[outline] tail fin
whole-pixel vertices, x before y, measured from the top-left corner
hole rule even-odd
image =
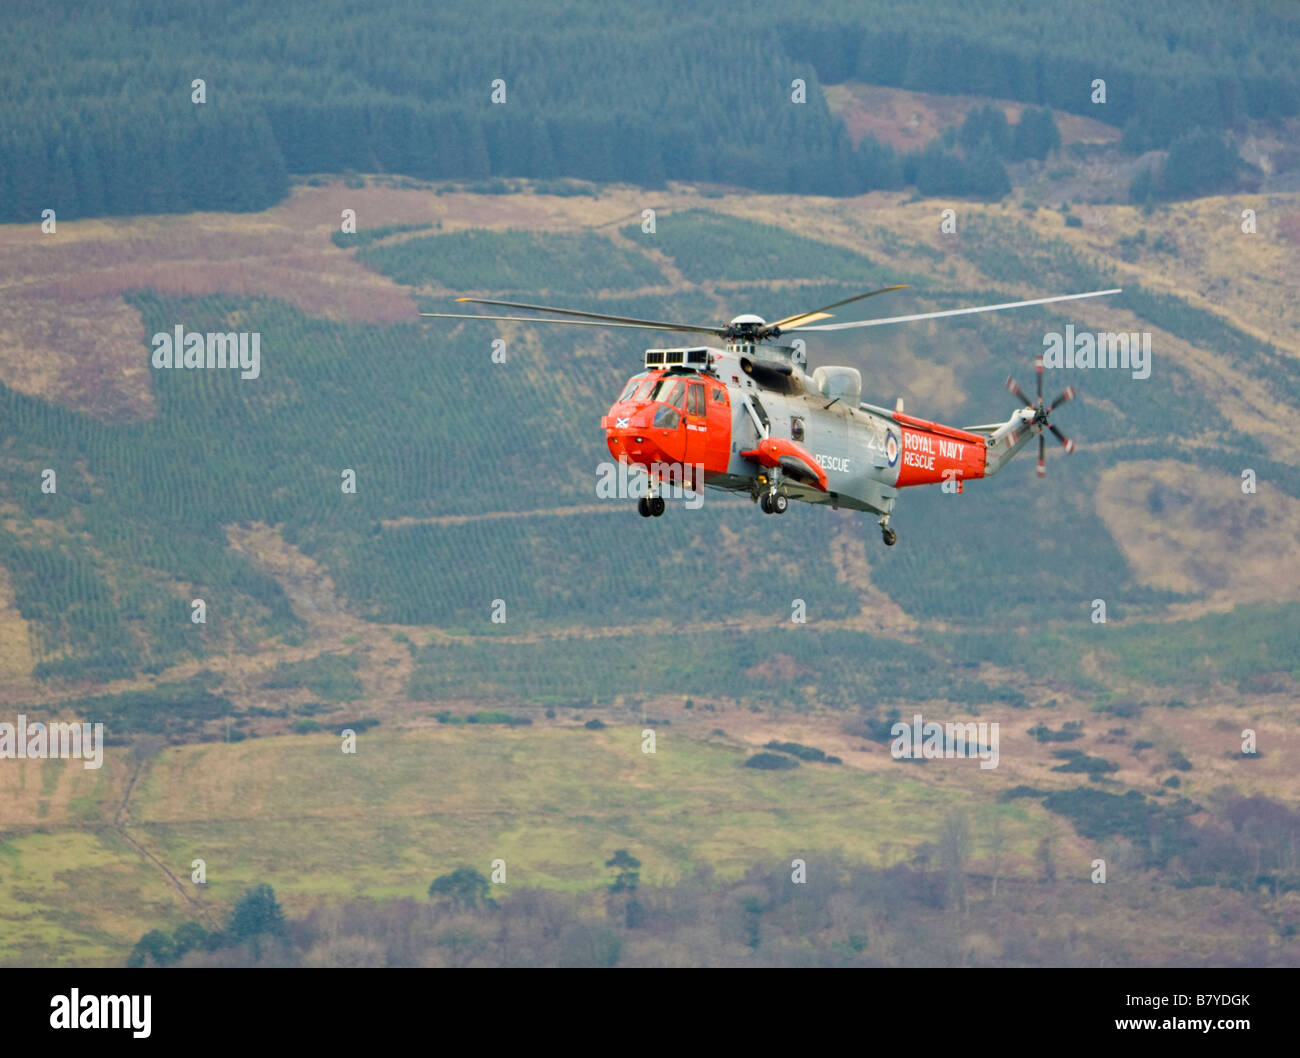
[[[1016,455],[1039,432],[1034,423],[1034,412],[1029,409],[1017,409],[1005,423],[993,425],[992,429],[985,427],[967,427],[973,432],[983,432],[988,434],[985,471],[985,477],[992,476]]]

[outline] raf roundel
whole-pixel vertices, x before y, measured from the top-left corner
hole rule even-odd
[[[898,439],[894,431],[888,430],[886,438],[886,443],[885,448],[889,466],[892,467],[896,464],[899,453],[899,448]]]

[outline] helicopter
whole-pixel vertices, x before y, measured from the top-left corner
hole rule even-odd
[[[951,492],[962,492],[965,481],[994,475],[1034,437],[1038,436],[1038,476],[1045,475],[1045,431],[1051,432],[1069,454],[1075,446],[1048,418],[1061,405],[1077,396],[1070,386],[1048,404],[1043,401],[1043,357],[1036,358],[1037,393],[1034,401],[1009,377],[1006,388],[1024,403],[1002,422],[957,428],[904,413],[901,397],[892,409],[862,401],[861,371],[849,366],[820,366],[808,374],[804,343],[775,344],[784,335],[838,331],[1049,304],[1121,293],[1119,288],[966,308],[828,324],[833,309],[907,287],[903,284],[880,288],[772,322],[745,313],[720,326],[658,321],[507,301],[460,297],[455,301],[553,315],[515,316],[428,312],[421,317],[624,328],[706,335],[724,340],[724,348],[704,344],[645,349],[642,371],[631,377],[601,422],[610,454],[647,475],[647,487],[637,506],[642,517],[659,517],[665,512],[664,486],[675,482],[702,493],[704,486],[747,495],[766,514],[784,514],[791,500],[876,514],[885,546],[898,542],[891,518],[900,489],[936,483]]]

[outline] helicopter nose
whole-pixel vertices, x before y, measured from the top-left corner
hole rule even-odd
[[[611,426],[606,428],[607,445],[611,454],[617,459],[624,459],[631,463],[642,463],[647,465],[663,456],[659,446],[644,433],[631,428]]]
[[[601,425],[606,433],[607,446],[615,458],[625,459],[631,462],[639,461],[636,457],[645,441],[645,436],[631,425],[634,409],[617,403],[601,421]]]
[[[670,450],[673,432],[652,425],[653,410],[653,406],[630,407],[616,404],[600,422],[606,433],[607,445],[611,454],[616,458],[648,466],[656,462],[671,462],[674,458]]]

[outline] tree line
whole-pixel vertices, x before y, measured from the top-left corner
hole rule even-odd
[[[432,10],[417,0],[392,0],[362,7],[337,0],[320,4],[309,22],[286,0],[231,3],[228,21],[200,8],[173,10],[154,0],[128,0],[91,16],[68,0],[12,16],[0,39],[0,220],[31,221],[48,207],[67,217],[205,209],[260,210],[284,197],[289,174],[387,171],[419,178],[562,177],[657,186],[667,179],[710,181],[766,191],[841,195],[917,182],[919,187],[996,197],[1003,180],[989,150],[931,151],[907,164],[870,137],[855,148],[822,96],[820,84],[852,80],[933,92],[985,94],[1093,116],[1125,129],[1125,145],[1137,150],[1168,147],[1195,126],[1223,133],[1249,118],[1281,118],[1300,111],[1300,85],[1291,63],[1298,19],[1260,5],[1235,9],[1230,19],[1208,4],[1180,5],[1177,16],[1136,14],[1118,0],[1089,5],[1098,34],[1080,34],[1074,7],[1057,0],[1028,12],[969,12],[959,0],[939,0],[922,22],[882,1],[820,5],[816,15],[795,18],[775,0],[708,17],[681,0],[653,12],[623,1],[597,19],[571,0],[544,0],[523,13],[510,0],[489,0],[473,9]],[[1093,81],[1106,80],[1106,103],[1093,103]]]
[[[603,861],[610,875],[605,890],[574,894],[494,885],[476,868],[462,866],[435,878],[426,897],[322,903],[295,919],[285,916],[268,884],[247,890],[220,931],[188,921],[170,933],[151,929],[133,949],[127,965],[376,967],[425,966],[613,967],[618,966],[728,966],[1169,965],[1201,959],[1212,965],[1297,965],[1294,930],[1278,912],[1284,892],[1296,887],[1296,854],[1281,847],[1294,840],[1295,814],[1262,798],[1229,798],[1202,854],[1218,869],[1191,884],[1216,886],[1213,904],[1154,873],[1143,860],[1144,844],[1161,840],[1156,832],[1135,831],[1135,839],[1102,838],[1091,846],[1107,860],[1107,885],[1092,884],[1089,861],[1072,862],[1048,833],[1031,856],[1008,847],[996,813],[974,816],[958,809],[944,818],[937,839],[905,852],[889,867],[852,863],[837,854],[807,858],[802,864],[757,862],[741,878],[722,879],[703,866],[668,885],[642,886],[636,850],[618,849]],[[1205,927],[1214,947],[1192,954],[1184,946],[1185,936]],[[1208,930],[1207,905],[1219,923],[1230,914],[1233,930]],[[1059,929],[1061,915],[1069,914],[1072,929]]]
[[[901,5],[857,0],[830,0],[819,5],[816,17],[778,16],[777,25],[790,54],[812,63],[823,83],[854,81],[936,93],[982,95],[1037,104],[1094,118],[1125,130],[1126,144],[1137,150],[1165,148],[1194,126],[1226,131],[1248,118],[1279,119],[1300,113],[1300,79],[1293,65],[1300,11],[1266,3],[1237,4],[1229,14],[1210,0],[1197,0],[1160,9],[1113,0],[1090,3],[1085,14],[1067,0],[1051,0],[1017,9],[1012,5],[931,4],[925,21]],[[1105,81],[1104,103],[1093,85]]]

